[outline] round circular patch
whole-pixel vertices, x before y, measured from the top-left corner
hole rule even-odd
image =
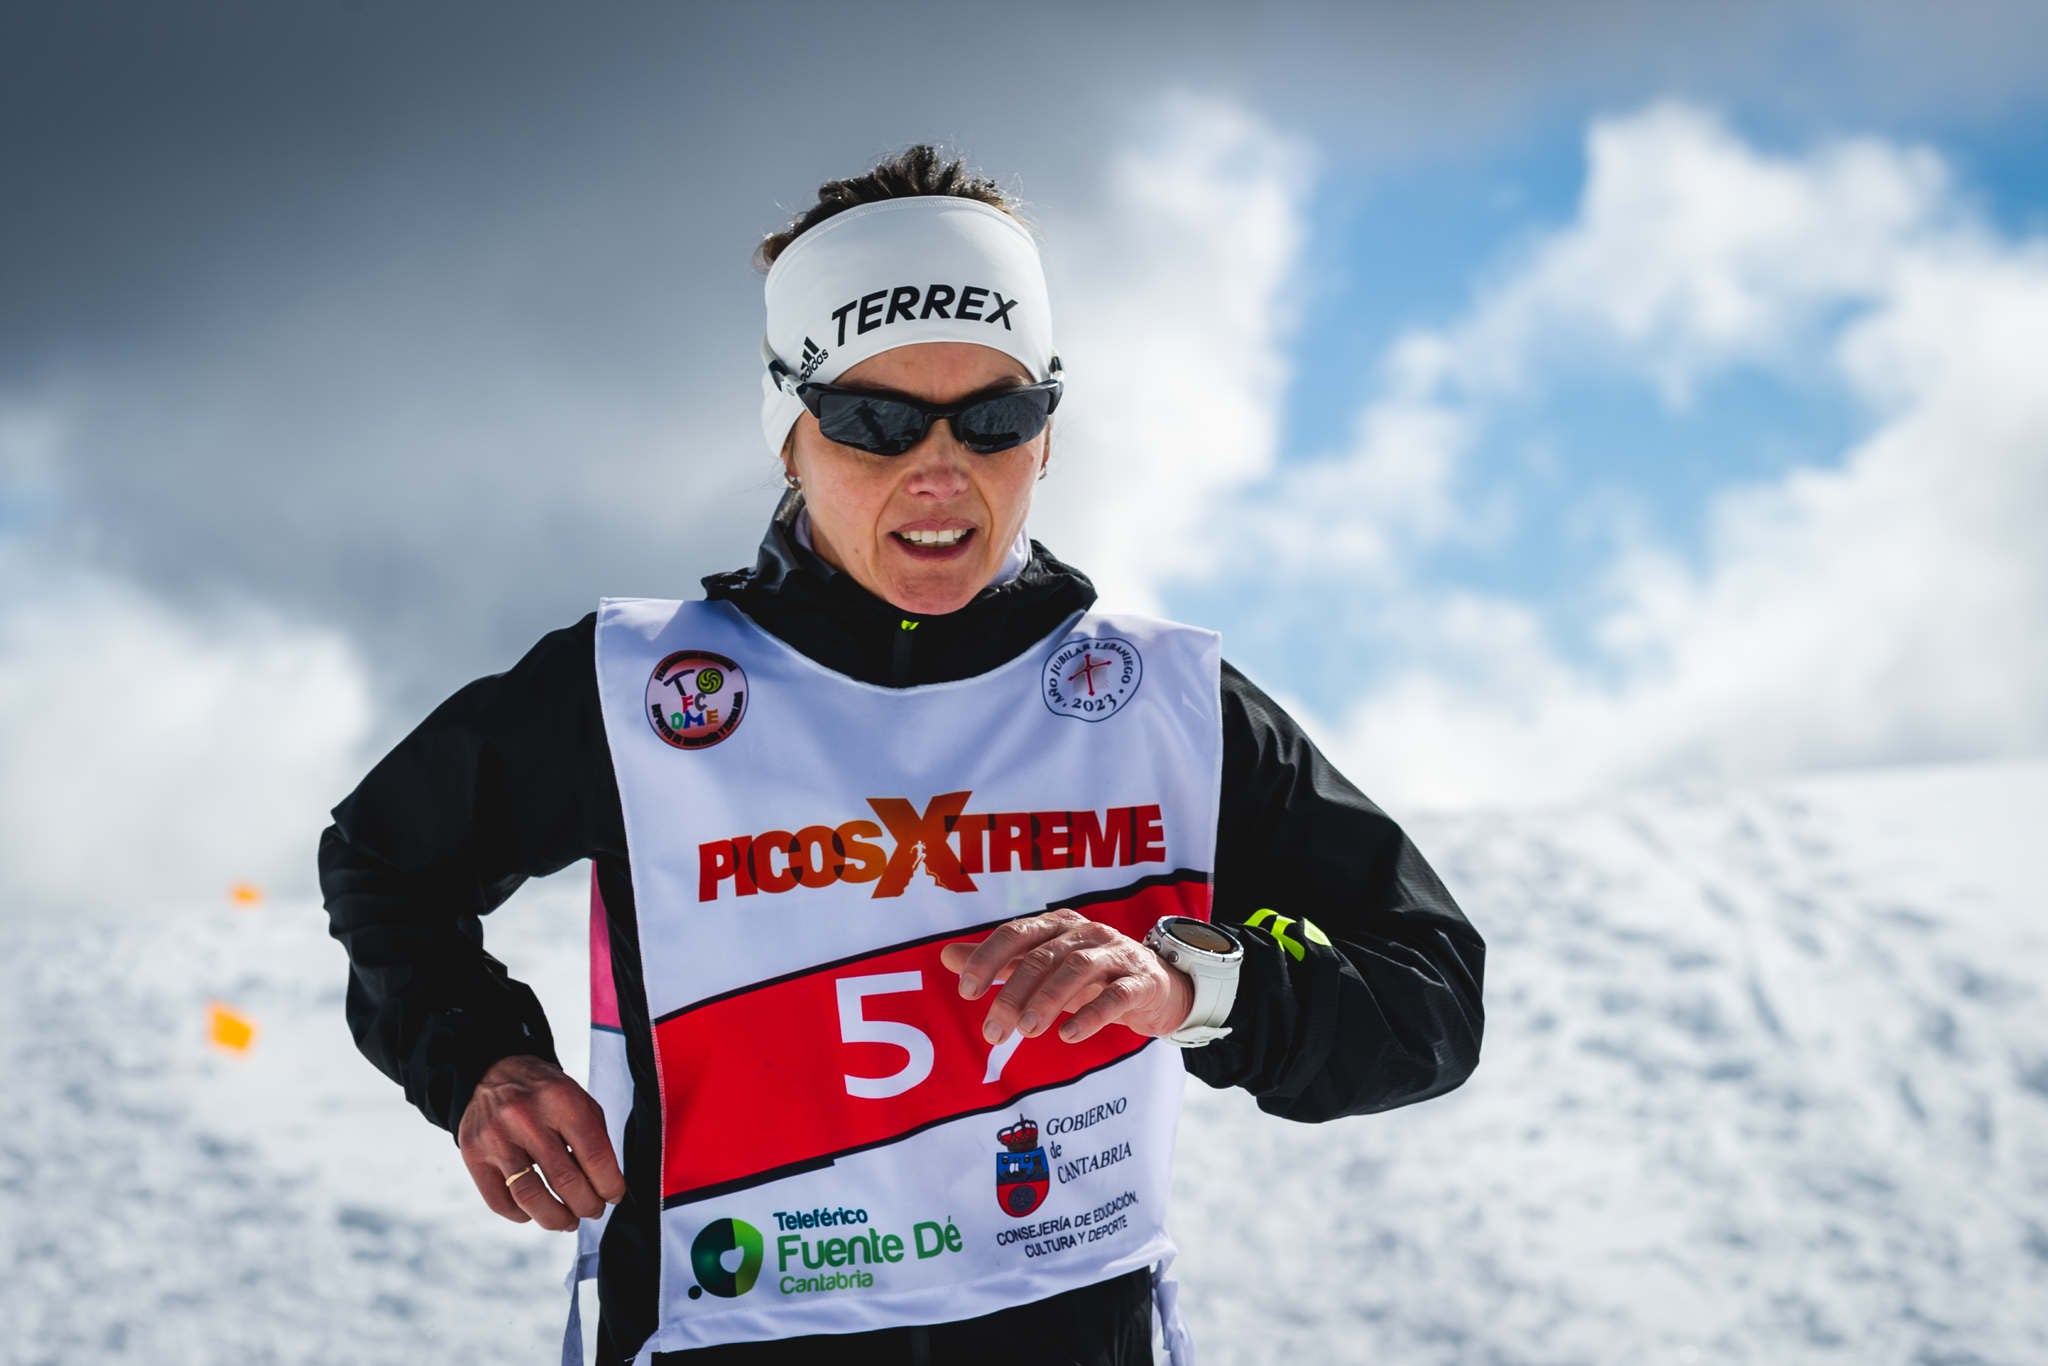
[[[646,706],[650,723],[663,741],[680,749],[700,749],[720,742],[732,733],[743,718],[747,699],[745,673],[733,660],[708,651],[683,650],[668,654],[653,671],[646,688]]]
[[[1049,656],[1043,672],[1041,696],[1055,714],[1096,722],[1115,714],[1135,692],[1142,678],[1142,663],[1137,649],[1121,638],[1092,638],[1067,642]]]

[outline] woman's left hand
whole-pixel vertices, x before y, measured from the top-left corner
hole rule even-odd
[[[1058,1030],[1063,1041],[1079,1042],[1114,1022],[1150,1038],[1168,1035],[1184,1024],[1194,1002],[1194,983],[1141,942],[1070,909],[1062,908],[1003,924],[978,944],[963,941],[945,945],[940,953],[943,966],[960,974],[959,993],[969,1000],[978,999],[996,980],[1005,983],[989,1007],[982,1032],[991,1045],[1005,1038],[1013,1027],[1024,1037],[1036,1037],[1067,1011],[1074,1016]]]

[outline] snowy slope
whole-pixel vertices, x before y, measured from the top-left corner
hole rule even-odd
[[[1185,1300],[1206,1362],[2048,1362],[2048,906],[2048,761],[1840,774],[1740,789],[1668,788],[1569,810],[1404,821],[1488,941],[1488,1030],[1480,1072],[1458,1092],[1417,1107],[1315,1127],[1262,1116],[1244,1095],[1189,1087],[1174,1212]],[[504,1222],[484,1209],[450,1142],[354,1051],[341,1017],[344,960],[317,905],[155,906],[56,920],[12,913],[0,925],[0,1362],[305,1363],[546,1362],[559,1344],[568,1237]],[[584,869],[528,887],[487,923],[489,946],[547,1001],[573,1071],[581,1069]],[[252,1014],[261,1031],[248,1054],[230,1057],[205,1043],[205,1004],[216,997]]]
[[[2048,963],[2047,763],[1834,776],[1747,790],[1666,792],[1553,813],[1407,823],[1488,942],[1488,1028],[1480,1069],[1460,1091],[1414,1108],[1317,1127],[1265,1123],[1238,1095],[1203,1094],[1182,1130],[1184,1268],[1221,1360],[1283,1360],[1319,1348],[1342,1360],[1404,1362],[2048,1362],[2048,1019],[2039,988]]]

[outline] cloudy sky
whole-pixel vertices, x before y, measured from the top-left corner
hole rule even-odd
[[[438,700],[611,595],[693,596],[702,575],[749,561],[777,489],[755,420],[759,287],[750,250],[833,179],[919,140],[940,141],[1019,194],[1043,239],[1070,389],[1031,529],[1117,602],[1220,628],[1227,655],[1290,706],[1369,796],[1402,812],[1554,804],[1643,783],[2043,752],[2048,736],[2048,62],[2021,5],[991,6],[62,5],[30,0],[0,10],[0,818],[0,881],[13,897],[97,899],[248,876],[303,891],[326,809]]]

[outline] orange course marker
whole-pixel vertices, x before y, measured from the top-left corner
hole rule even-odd
[[[251,907],[260,903],[263,899],[263,891],[252,883],[242,882],[233,885],[229,892],[230,899],[237,905],[243,907]]]
[[[209,1004],[209,1032],[211,1041],[222,1048],[237,1052],[244,1052],[252,1045],[256,1025],[249,1018],[218,1001]]]

